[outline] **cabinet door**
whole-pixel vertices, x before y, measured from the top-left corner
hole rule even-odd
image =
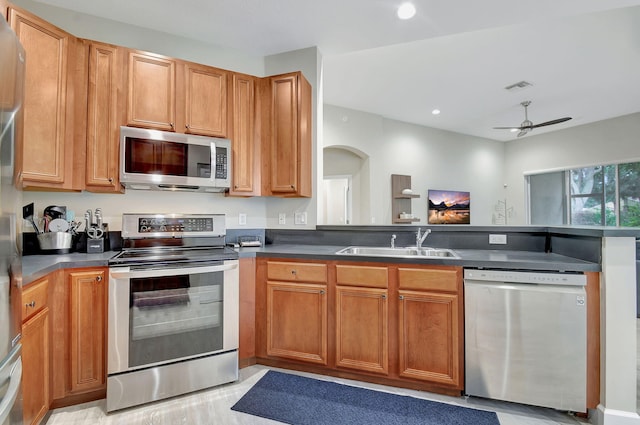
[[[311,88],[300,72],[271,77],[271,88],[270,152],[270,190],[274,195],[311,197]]]
[[[16,171],[20,169],[17,184],[23,187],[37,185],[41,183],[49,187],[63,187],[68,167],[72,169],[71,158],[71,148],[67,149],[65,143],[67,132],[67,79],[70,35],[31,14],[10,7],[9,18],[11,26],[25,49],[26,57],[23,112],[23,123],[17,131]]]
[[[117,96],[120,88],[122,62],[119,57],[118,47],[100,43],[92,42],[89,47],[88,99],[87,108],[87,154],[86,177],[86,190],[93,192],[122,192],[119,182],[118,166],[119,148],[119,125]]]
[[[267,282],[267,355],[281,357],[325,365],[327,364],[327,304],[326,285],[304,284],[288,284],[276,282]]]
[[[460,318],[459,295],[453,294],[430,292],[408,291],[400,290],[399,295],[400,299],[399,310],[399,369],[401,377],[416,379],[441,384],[452,385],[459,389],[462,385],[460,365],[461,361],[460,340]]]
[[[49,328],[49,309],[46,307],[22,325],[22,350],[23,372],[22,382],[23,386],[23,418],[25,424],[38,424],[48,411],[50,403],[50,378],[49,367],[50,363]]]
[[[106,317],[107,283],[105,277],[106,273],[104,269],[87,271],[68,272],[70,327],[70,350],[69,357],[71,382],[70,387],[71,392],[78,392],[100,388],[105,384],[106,375],[105,360]]]
[[[336,365],[368,372],[388,374],[388,311],[387,290],[381,289],[350,287],[338,286],[336,294]]]
[[[132,51],[129,54],[127,121],[128,125],[163,130],[173,131],[175,126],[175,61],[156,55]]]
[[[238,74],[233,74],[232,81],[233,125],[232,148],[233,174],[232,179],[233,185],[230,194],[244,196],[257,195],[256,169],[258,163],[256,159],[256,142],[254,131],[255,78]]]
[[[227,137],[227,72],[219,69],[186,62],[185,66],[185,132],[187,133],[218,137]]]

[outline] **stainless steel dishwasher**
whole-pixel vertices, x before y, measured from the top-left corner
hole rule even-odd
[[[586,277],[582,274],[465,269],[464,273],[465,311],[465,394],[551,408],[567,411],[586,412]]]

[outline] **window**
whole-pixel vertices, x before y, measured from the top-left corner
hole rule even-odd
[[[549,225],[559,225],[563,224],[578,225],[617,226],[633,227],[640,226],[640,162],[586,167],[528,176],[529,194],[530,224]]]

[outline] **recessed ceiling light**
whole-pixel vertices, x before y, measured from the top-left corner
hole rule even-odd
[[[432,109],[432,114],[434,115],[438,115],[442,112],[438,109],[434,109],[433,111]]]
[[[413,4],[409,2],[406,2],[401,4],[398,8],[397,13],[398,18],[405,20],[410,19],[414,16],[416,12],[416,8]]]

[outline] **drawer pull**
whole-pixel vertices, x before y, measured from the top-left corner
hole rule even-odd
[[[320,293],[322,295],[326,294],[325,293],[325,290],[320,290],[319,294]]]
[[[30,303],[26,303],[25,306],[26,307],[30,307],[34,308],[36,305],[35,299],[34,301],[33,299]]]
[[[400,295],[399,298],[400,300],[404,300],[404,296],[402,295]]]
[[[97,276],[96,279],[97,282],[101,282],[102,280],[102,276]]]
[[[382,299],[386,299],[387,298],[385,294],[382,294],[381,297]]]

